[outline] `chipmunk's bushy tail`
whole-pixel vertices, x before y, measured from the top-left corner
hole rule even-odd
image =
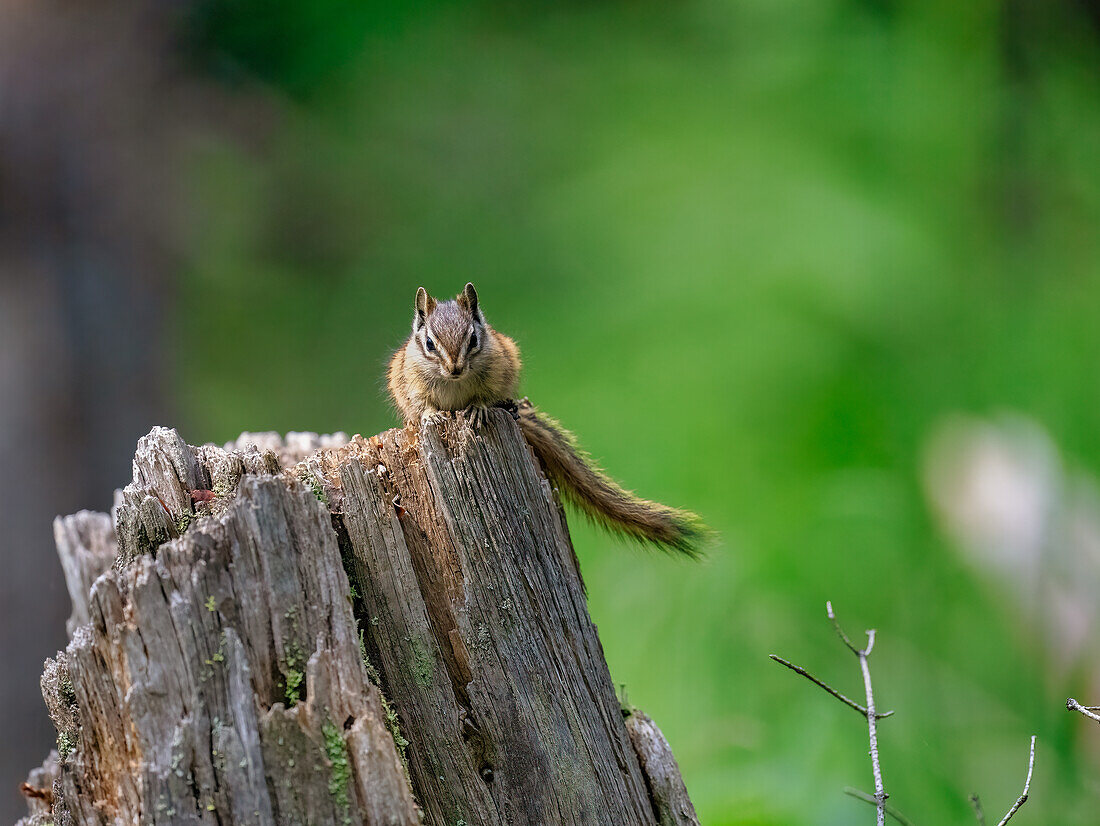
[[[695,558],[701,555],[701,546],[711,533],[696,515],[640,498],[611,480],[577,443],[573,434],[524,400],[518,407],[518,421],[523,435],[543,464],[549,477],[558,487],[562,498],[599,524],[611,531]]]

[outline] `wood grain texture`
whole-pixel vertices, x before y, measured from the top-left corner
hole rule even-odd
[[[677,762],[665,737],[650,717],[638,709],[632,709],[626,719],[626,725],[634,748],[646,777],[652,802],[655,808],[660,826],[700,826],[697,816],[680,773]]]
[[[71,643],[45,669],[42,692],[59,733],[59,756],[33,775],[38,783],[53,783],[51,807],[36,797],[26,824],[195,823],[428,824],[432,826],[695,823],[666,813],[691,811],[675,762],[655,725],[643,741],[664,744],[655,762],[628,730],[591,620],[562,509],[509,414],[496,409],[476,434],[461,416],[363,439],[299,434],[285,442],[272,434],[247,434],[225,447],[189,447],[175,431],[157,427],[137,445],[133,482],[117,494],[114,519],[85,513],[58,521],[57,537],[74,601]]]
[[[461,418],[414,430],[391,431],[370,442],[356,441],[343,450],[339,470],[344,496],[344,523],[369,646],[389,695],[397,698],[403,720],[431,722],[408,726],[410,775],[429,822],[580,824],[652,824],[656,817],[630,743],[595,629],[588,616],[583,589],[561,512],[509,414],[496,410],[476,437]]]
[[[77,627],[89,623],[88,603],[91,586],[95,580],[112,566],[118,553],[117,541],[111,518],[106,514],[83,510],[78,513],[54,519],[54,537],[72,606],[72,613],[67,623],[67,632],[71,638]]]

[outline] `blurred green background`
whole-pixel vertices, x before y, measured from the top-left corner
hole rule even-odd
[[[882,757],[890,800],[916,823],[973,823],[966,795],[978,791],[995,823],[1021,790],[1030,734],[1039,735],[1035,782],[1018,823],[1096,824],[1100,792],[1100,729],[1063,709],[1067,695],[1100,702],[1100,656],[1090,593],[1062,600],[1056,581],[1096,583],[1100,554],[1076,533],[1054,528],[1069,491],[1088,491],[1100,465],[1100,46],[1095,8],[1080,1],[774,0],[544,4],[238,0],[198,7],[181,24],[193,70],[248,110],[249,129],[192,129],[180,171],[187,217],[166,319],[175,417],[189,442],[226,441],[245,429],[376,432],[395,424],[381,381],[388,354],[407,336],[416,286],[447,296],[474,280],[490,323],[518,340],[526,361],[522,392],[569,427],[618,479],[648,497],[699,511],[722,537],[699,566],[631,549],[573,519],[574,536],[612,676],[668,735],[704,825],[869,823],[871,808],[842,794],[845,785],[872,790],[864,724],[855,714],[767,659],[772,651],[808,667],[853,697],[861,694],[857,662],[840,647],[823,615],[830,598],[852,637],[873,625],[880,635],[872,664],[880,707],[897,711],[880,726]],[[1054,473],[1035,482],[1045,496],[1030,566],[973,557],[936,507],[928,455],[939,431],[961,415],[996,424],[1009,415],[1042,436]],[[1089,496],[1072,525],[1092,525]]]

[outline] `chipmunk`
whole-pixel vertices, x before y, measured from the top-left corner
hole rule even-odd
[[[517,406],[513,401],[522,364],[516,342],[487,325],[474,285],[469,282],[455,300],[438,302],[421,286],[416,293],[412,333],[406,344],[393,355],[388,369],[388,389],[397,408],[408,424],[414,424],[446,411],[464,411],[473,427],[481,426],[487,409],[494,406],[513,407],[521,432],[565,500],[606,529],[696,558],[709,531],[694,514],[642,499],[610,479],[577,443],[574,435],[525,400]]]

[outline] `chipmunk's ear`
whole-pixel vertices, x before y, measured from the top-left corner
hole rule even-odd
[[[415,302],[414,331],[419,330],[426,322],[426,318],[435,308],[436,304],[436,300],[429,295],[424,287],[420,286],[417,291]]]
[[[473,284],[468,282],[465,286],[463,291],[458,297],[458,302],[465,307],[475,319],[484,323],[484,319],[481,314],[479,307],[477,293]]]

